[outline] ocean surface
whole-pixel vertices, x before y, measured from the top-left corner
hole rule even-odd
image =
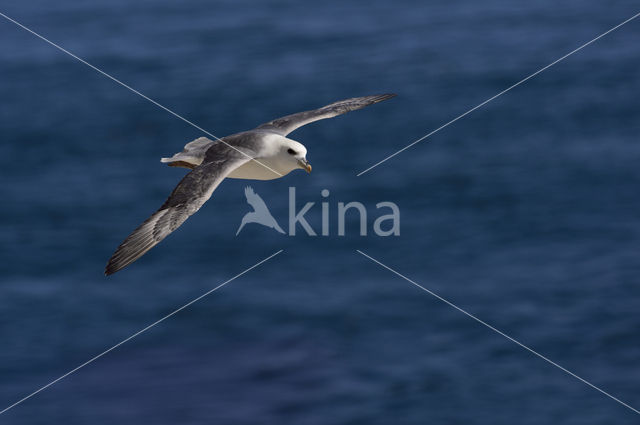
[[[441,297],[638,410],[640,402],[640,19],[629,23],[363,175],[356,174],[639,12],[638,1],[368,1],[106,1],[2,1],[0,11],[220,138],[278,117],[349,97],[392,92],[398,97],[356,112],[303,127],[290,136],[306,145],[313,173],[297,171],[272,182],[225,180],[202,210],[140,260],[110,278],[102,275],[107,259],[127,234],[159,207],[187,170],[167,167],[158,161],[203,133],[0,16],[0,410],[12,404],[276,252],[282,252],[1,415],[0,424],[506,424],[639,424],[640,415],[436,298]],[[243,195],[248,183],[262,197],[281,226],[288,231],[289,187],[295,187],[298,211],[307,201],[315,203],[306,217],[319,236],[308,236],[299,225],[294,237],[251,223],[235,236],[242,216],[251,210]],[[378,202],[394,202],[400,210],[400,236],[382,237],[373,232]],[[361,202],[367,210],[367,236],[360,236],[357,213],[348,212],[344,236],[338,236],[338,203]],[[423,290],[355,251],[363,252],[427,289]],[[321,236],[322,202],[327,203],[329,235]]]

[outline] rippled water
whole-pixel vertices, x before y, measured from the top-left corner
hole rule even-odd
[[[331,237],[285,236],[254,224],[233,236],[247,207],[242,180],[226,180],[209,203],[177,232],[129,268],[107,279],[101,274],[107,258],[126,235],[160,205],[184,172],[157,162],[202,133],[5,20],[0,18],[0,124],[2,130],[0,236],[0,410],[276,251],[283,253],[1,416],[0,423],[313,424],[517,423],[620,424],[637,422],[638,415],[355,252],[360,249],[634,407],[640,409],[639,218],[640,105],[640,20],[630,23],[359,178],[359,172],[638,12],[634,1],[505,2],[286,2],[132,2],[118,1],[5,3],[0,10],[218,136],[248,129],[279,116],[353,96],[383,92],[398,92],[397,98],[345,116],[304,127],[291,135],[307,146],[314,173],[294,172],[282,180],[250,183],[282,224],[287,222],[288,187],[296,186],[298,203],[317,202],[308,219],[319,230],[321,189],[329,189]],[[377,201],[394,201],[401,209],[401,236],[393,238],[359,237],[353,216],[345,237],[337,237],[337,202],[361,201],[373,214]]]

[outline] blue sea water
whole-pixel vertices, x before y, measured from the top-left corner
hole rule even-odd
[[[286,228],[289,186],[296,186],[297,203],[316,202],[307,219],[320,231],[320,202],[329,202],[331,236],[283,235],[253,224],[234,236],[243,214],[249,211],[243,192],[247,182],[227,179],[203,208],[170,237],[130,267],[108,278],[102,275],[108,257],[127,234],[159,206],[186,170],[162,166],[159,161],[203,133],[0,17],[0,199],[0,410],[279,250],[278,255],[0,416],[1,424],[232,424],[624,424],[639,423],[639,415],[356,252],[360,250],[625,402],[640,410],[640,139],[640,20],[633,21],[364,175],[356,174],[640,11],[636,1],[471,1],[447,2],[139,1],[55,1],[3,2],[0,11],[220,137],[296,111],[318,107],[346,97],[395,91],[398,97],[362,110],[301,128],[290,136],[308,146],[313,173],[295,172],[280,180],[250,183]],[[380,238],[371,232],[376,202],[394,201],[401,210],[401,236]],[[345,237],[337,236],[337,202],[361,201],[369,210],[369,236],[358,236],[356,216],[350,216]]]

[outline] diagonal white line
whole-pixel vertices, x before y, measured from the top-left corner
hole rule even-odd
[[[357,174],[358,177],[362,175],[406,150],[443,129],[476,110],[532,78],[584,48],[640,16],[640,12],[635,15],[596,37],[551,63],[528,76],[504,90],[493,96],[434,130],[418,139],[406,146]]]
[[[41,35],[1,12],[0,15],[9,21],[39,38],[59,50],[63,52],[87,66],[141,97],[183,121],[195,128],[221,142],[278,175],[282,177],[282,174],[276,171],[242,151],[229,144],[223,140],[192,122],[170,109],[164,106],[114,77],[111,75],[91,64],[65,49]]]
[[[558,364],[529,347],[501,331],[487,323],[470,313],[414,281],[388,266],[359,250],[355,250],[360,254],[424,291],[476,321],[495,332],[523,348],[533,354],[575,378],[589,386],[636,413],[640,415],[640,411],[636,409],[605,391]]]
[[[0,411],[0,415],[4,413],[65,378],[91,363],[115,349],[141,334],[193,304],[215,291],[269,260],[284,251],[282,249],[241,272],[233,277],[210,290],[170,313],[158,320],[142,329],[87,361],[47,384],[35,391]]]

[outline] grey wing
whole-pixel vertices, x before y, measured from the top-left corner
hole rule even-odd
[[[336,102],[315,110],[301,112],[283,117],[260,125],[257,129],[266,129],[274,131],[284,136],[290,133],[296,129],[309,123],[324,119],[331,118],[344,113],[362,108],[391,98],[397,96],[394,94],[381,94],[347,99]]]
[[[199,210],[202,205],[210,198],[213,192],[221,182],[232,170],[249,161],[251,157],[222,144],[218,144],[210,148],[203,163],[195,168],[182,179],[162,206],[129,235],[120,245],[109,260],[105,270],[105,275],[113,274],[138,259],[181,225],[189,217]]]

